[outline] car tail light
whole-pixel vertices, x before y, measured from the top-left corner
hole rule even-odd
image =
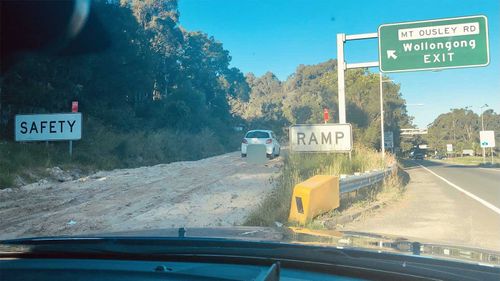
[[[243,139],[242,142],[243,144],[247,144],[249,142],[245,139]]]
[[[267,139],[266,142],[266,144],[271,144],[272,143],[272,139]]]

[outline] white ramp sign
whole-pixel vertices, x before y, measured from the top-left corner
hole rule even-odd
[[[318,124],[316,125],[295,125],[291,126],[289,131],[290,147],[291,151],[302,152],[347,152],[352,150],[352,129],[350,124]]]
[[[15,115],[15,141],[52,141],[75,140],[81,139],[82,125],[82,117],[81,113],[63,113],[59,114],[47,114],[25,115]]]

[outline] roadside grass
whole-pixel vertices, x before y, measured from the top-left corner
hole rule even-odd
[[[418,167],[419,165],[416,161],[408,159],[409,158],[402,158],[398,157],[398,162],[401,166],[401,167],[405,168],[409,168]]]
[[[206,128],[196,133],[166,129],[151,131],[120,132],[105,126],[95,119],[89,118],[85,123],[82,140],[73,142],[73,158],[69,157],[68,142],[36,142],[18,143],[5,141],[0,143],[0,189],[31,183],[48,176],[47,168],[51,168],[57,166],[64,170],[79,170],[81,174],[87,174],[97,170],[108,170],[120,168],[132,168],[142,166],[147,166],[178,161],[185,161],[196,160],[229,152],[237,149],[241,139],[240,133],[217,131]]]
[[[387,155],[385,164],[381,159],[380,154],[374,150],[358,145],[353,151],[351,161],[347,154],[308,154],[292,153],[284,156],[284,164],[281,173],[274,180],[274,189],[259,205],[247,218],[243,225],[256,226],[275,226],[275,222],[284,223],[288,220],[291,198],[294,186],[298,183],[318,174],[336,175],[347,174],[352,174],[356,172],[364,172],[370,170],[383,168],[390,163],[395,163],[395,158],[391,155]]]
[[[480,156],[467,156],[463,157],[457,157],[449,158],[442,160],[441,161],[452,164],[469,165],[475,166],[482,165],[483,163],[483,158]],[[498,164],[499,162],[500,164],[500,157],[494,157],[493,161]],[[491,163],[491,157],[486,157],[486,163]]]
[[[70,159],[68,149],[68,143],[52,143],[48,144],[42,143],[17,143],[5,142],[0,144],[0,188],[6,188],[15,186],[16,184],[29,183],[48,176],[47,168],[58,166],[65,170],[78,168],[83,172],[87,172],[93,169],[95,165],[82,165]]]
[[[311,222],[311,226],[316,227],[316,229],[337,229],[338,226],[335,222],[352,218],[357,215],[363,214],[374,207],[379,207],[388,202],[400,199],[404,194],[405,187],[408,183],[410,179],[409,174],[402,169],[399,165],[398,168],[388,177],[378,185],[373,186],[370,188],[343,195],[341,199],[341,203],[339,208],[318,216]]]

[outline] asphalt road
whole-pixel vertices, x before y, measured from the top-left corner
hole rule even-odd
[[[492,205],[490,209],[497,211],[500,216],[500,169],[496,168],[486,168],[474,166],[469,166],[444,163],[440,161],[431,161],[425,160],[420,163],[416,162],[443,178],[462,189],[470,193],[470,197],[481,202],[486,202]]]
[[[420,161],[411,161],[406,170],[411,177],[405,193],[399,200],[368,214],[355,221],[344,226],[344,230],[349,230],[402,236],[408,238],[429,242],[474,247],[500,251],[500,169],[491,168],[484,168],[447,164],[442,162],[424,160]]]

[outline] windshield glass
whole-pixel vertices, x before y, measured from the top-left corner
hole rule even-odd
[[[491,1],[369,1],[297,1],[99,0],[95,1],[3,1],[1,7],[0,178],[0,239],[40,236],[93,234],[188,227],[233,229],[259,227],[339,237],[352,232],[444,245],[500,251],[500,39],[500,1]],[[441,255],[457,253],[443,247]],[[211,230],[211,237],[224,233]]]
[[[248,132],[245,137],[248,138],[270,138],[269,133],[260,131],[251,131],[253,132]]]

